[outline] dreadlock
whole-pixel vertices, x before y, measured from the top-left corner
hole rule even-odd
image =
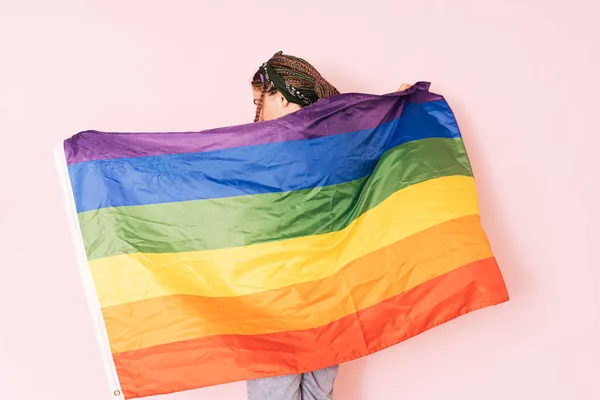
[[[265,78],[264,73],[264,69],[267,64],[274,72],[280,76],[286,86],[298,97],[302,99],[302,106],[313,103],[321,99],[339,94],[338,90],[321,76],[321,74],[308,62],[300,58],[289,55],[285,55],[280,51],[273,56],[267,63],[257,71],[252,80],[252,86],[261,90],[261,97],[258,99],[255,117],[255,123],[259,120],[262,109],[264,98],[266,94],[270,95],[275,93],[279,90],[272,82]]]

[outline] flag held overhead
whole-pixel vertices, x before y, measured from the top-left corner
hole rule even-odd
[[[65,141],[64,150],[85,249],[123,393],[129,399],[254,378],[306,372],[341,363],[376,352],[464,314],[509,300],[505,285],[480,222],[475,183],[460,132],[451,109],[441,96],[428,92],[429,84],[420,82],[404,92],[388,95],[344,94],[321,100],[295,113],[273,121],[197,132],[167,133],[128,133],[82,132]]]

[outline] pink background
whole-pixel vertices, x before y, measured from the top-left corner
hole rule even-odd
[[[342,366],[337,386],[338,400],[379,399],[437,400],[442,399],[599,399],[600,347],[600,265],[591,244],[598,239],[600,188],[598,105],[600,58],[598,8],[593,1],[372,0],[365,3],[356,0],[316,1],[140,1],[35,1],[1,0],[0,5],[0,172],[2,180],[0,202],[0,398],[8,400],[107,400],[111,398],[80,281],[51,147],[80,130],[155,131],[196,130],[251,121],[254,111],[248,81],[257,66],[279,49],[310,59],[340,90],[382,93],[395,90],[402,82],[433,81],[432,90],[444,94],[457,113],[478,179],[484,223],[504,273],[513,300],[507,304],[466,316],[379,354]],[[170,400],[245,399],[244,384],[238,383],[166,396]]]

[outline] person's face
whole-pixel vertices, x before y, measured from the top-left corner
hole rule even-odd
[[[263,104],[260,116],[258,121],[266,121],[279,118],[296,111],[302,108],[297,104],[288,102],[280,92],[272,94],[265,93],[263,100]],[[261,97],[261,90],[253,87],[254,104],[257,104]]]

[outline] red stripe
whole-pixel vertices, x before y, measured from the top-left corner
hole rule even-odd
[[[268,376],[307,372],[342,363],[364,356],[398,343],[466,313],[503,302],[508,300],[508,293],[495,259],[491,258],[473,263],[436,278],[374,306],[321,327],[307,330],[248,336],[236,335],[220,335],[173,343],[113,355],[124,395],[128,399],[175,392],[224,383]]]

